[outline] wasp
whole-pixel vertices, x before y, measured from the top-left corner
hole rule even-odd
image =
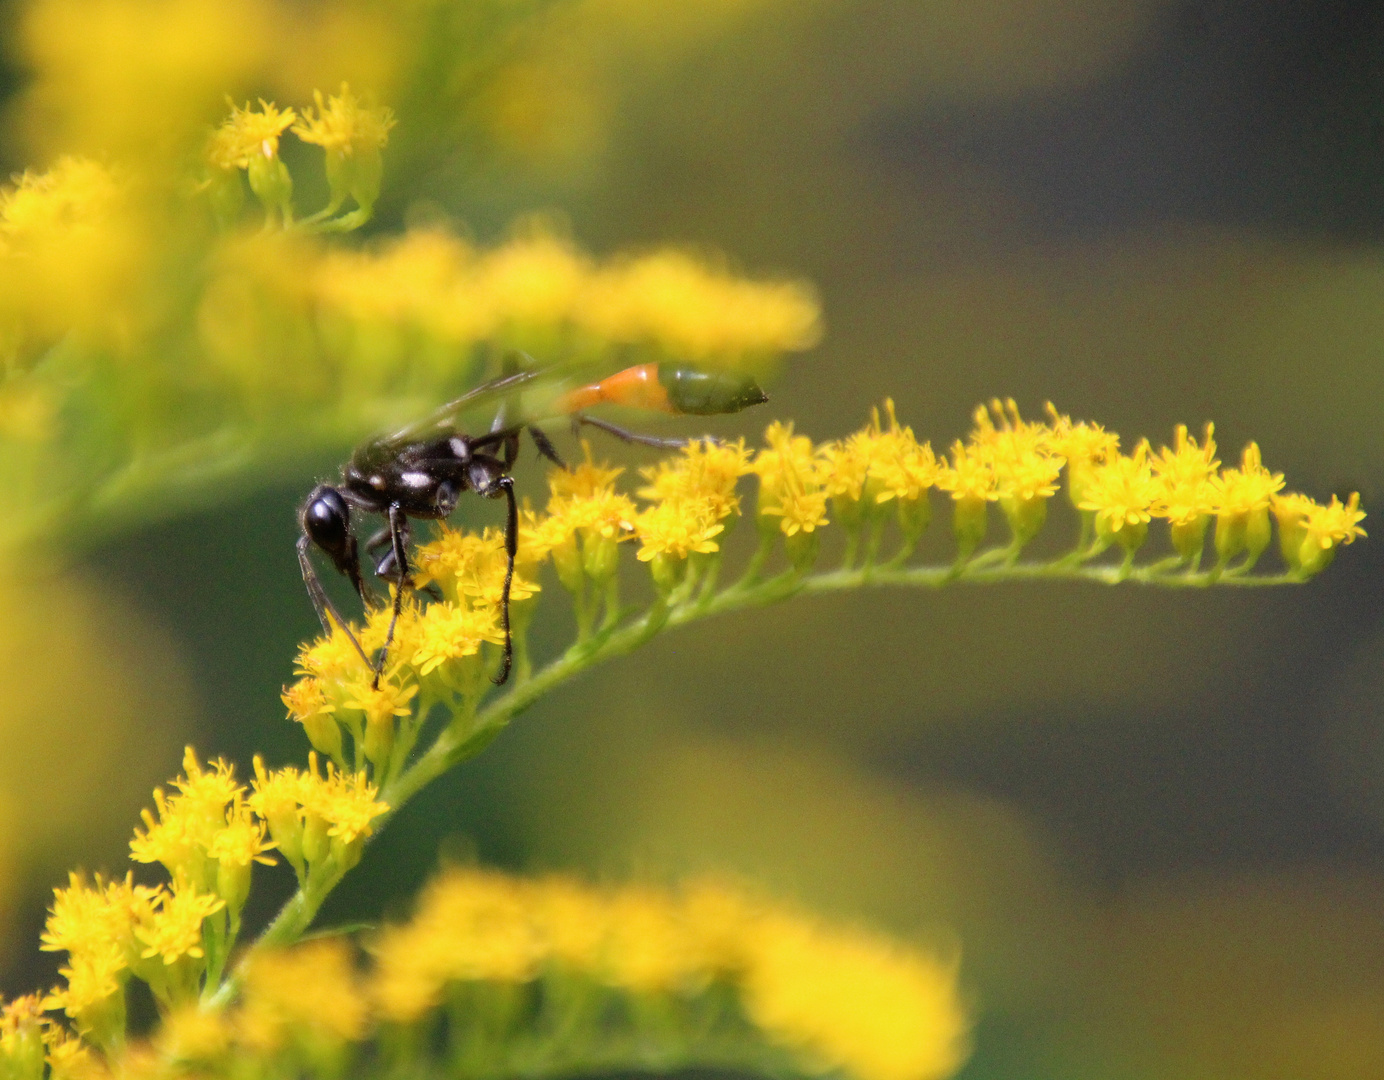
[[[518,507],[511,472],[518,455],[522,435],[528,434],[541,456],[564,468],[562,459],[538,422],[566,416],[576,429],[586,424],[628,442],[665,448],[685,445],[686,440],[643,435],[587,415],[585,410],[604,402],[682,415],[732,414],[768,399],[752,377],[738,372],[701,370],[687,365],[664,362],[636,365],[560,394],[542,415],[520,418],[516,405],[522,391],[554,375],[539,370],[506,374],[483,384],[393,434],[374,438],[357,448],[334,483],[315,486],[298,512],[301,535],[296,549],[305,585],[325,632],[331,634],[334,623],[345,632],[378,684],[401,612],[405,591],[414,589],[407,555],[414,520],[446,520],[465,492],[507,501],[504,540],[507,563],[500,604],[504,641],[502,662],[492,681],[498,685],[507,681],[513,661],[509,606],[518,535]],[[385,523],[362,546],[374,562],[374,575],[394,585],[393,612],[384,644],[373,664],[325,590],[310,557],[311,548],[322,552],[348,581],[366,607],[377,603],[364,578],[355,516],[378,515]],[[497,403],[499,408],[489,430],[472,436],[460,429],[462,415]]]

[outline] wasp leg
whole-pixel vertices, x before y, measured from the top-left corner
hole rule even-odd
[[[378,689],[378,682],[388,656],[402,607],[405,588],[410,587],[406,549],[406,540],[408,532],[407,519],[399,503],[391,503],[388,514],[393,563],[398,572],[392,614],[384,644],[375,663],[372,688]],[[391,557],[386,555],[381,564]]]
[[[308,551],[311,541],[305,534],[297,543],[297,552],[306,588],[325,632],[329,635],[333,632],[333,619],[346,635],[366,666],[372,665],[359,642],[325,591],[309,557]]]
[[[383,555],[377,558],[374,573],[380,579],[392,582],[398,579],[398,568],[393,547],[393,529],[387,525],[372,536],[365,544],[366,551],[371,554],[383,548],[386,549]],[[406,549],[412,540],[411,529],[406,516],[401,529],[403,547]]]
[[[560,456],[553,443],[543,431],[535,425],[529,425],[527,429],[530,436],[541,457],[546,459],[565,471],[571,471],[569,467]]]
[[[705,441],[719,443],[718,439],[710,435],[687,438],[660,437],[638,433],[581,413],[575,413],[573,417],[573,425],[579,430],[581,425],[592,426],[626,442],[661,449],[681,449],[693,443]]]
[[[507,502],[507,515],[505,535],[505,545],[507,564],[501,599],[501,613],[504,636],[504,653],[500,670],[492,679],[493,684],[500,685],[508,680],[513,660],[513,647],[510,620],[510,596],[517,550],[518,514],[513,478],[507,475],[498,478],[495,485],[503,489]]]

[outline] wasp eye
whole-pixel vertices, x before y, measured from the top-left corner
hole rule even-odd
[[[346,547],[350,531],[350,518],[348,506],[338,491],[329,487],[323,487],[315,490],[310,496],[301,513],[301,523],[304,531],[315,544],[329,554],[341,553]]]

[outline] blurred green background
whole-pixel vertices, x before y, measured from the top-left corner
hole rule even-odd
[[[1384,10],[1362,0],[1180,3],[1131,0],[705,0],[578,0],[541,9],[479,94],[487,121],[452,107],[457,87],[400,82],[379,94],[399,113],[374,234],[446,213],[487,241],[535,209],[561,216],[580,245],[599,255],[674,242],[723,253],[749,273],[811,278],[820,290],[827,332],[821,347],[789,362],[767,408],[717,428],[752,434],[776,416],[821,439],[850,432],[883,395],[935,447],[963,434],[976,402],[1010,394],[1035,416],[1045,400],[1137,439],[1212,420],[1227,461],[1252,437],[1291,486],[1320,498],[1357,489],[1372,513],[1384,490]],[[1373,539],[1353,546],[1307,588],[1185,594],[1047,584],[831,596],[725,618],[665,637],[554,695],[404,812],[323,914],[333,922],[395,912],[447,850],[514,868],[571,868],[614,880],[713,868],[737,872],[826,912],[864,920],[920,941],[959,945],[979,1024],[966,1078],[1352,1078],[1384,1074],[1384,556]],[[54,582],[15,566],[0,628],[5,750],[0,756],[0,867],[5,993],[49,981],[56,961],[35,948],[50,890],[72,866],[117,869],[148,788],[174,774],[187,740],[202,753],[286,760],[304,748],[277,699],[298,642],[317,629],[292,550],[297,502],[349,446],[259,489],[207,494],[211,508],[104,541]],[[44,70],[18,33],[24,5],[6,6],[8,109],[0,160],[18,169],[83,136],[42,126],[30,97]],[[292,41],[267,50],[263,80],[229,88],[244,96],[370,75],[351,33],[321,31],[295,60]],[[535,631],[538,650],[565,644],[569,617],[550,595]],[[101,25],[73,1],[67,33],[97,52]],[[331,4],[286,3],[305,28],[328,25]],[[289,882],[266,874],[253,902],[266,917]],[[355,5],[388,25],[390,5]]]

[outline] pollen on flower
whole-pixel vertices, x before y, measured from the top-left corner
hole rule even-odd
[[[1107,431],[1100,425],[1082,421],[1074,423],[1068,415],[1059,414],[1052,402],[1047,402],[1044,407],[1049,417],[1050,442],[1055,452],[1066,459],[1068,496],[1071,504],[1079,509],[1086,496],[1086,487],[1094,470],[1106,464],[1110,457],[1118,452],[1120,438],[1116,433]]]
[[[973,446],[987,449],[996,461],[1020,461],[1036,455],[1061,457],[1053,447],[1053,432],[1046,424],[1023,421],[1015,399],[1010,398],[1002,402],[995,398],[987,406],[978,406],[973,415],[975,425],[969,439]]]
[[[704,503],[717,521],[739,511],[740,505],[736,490],[737,479],[752,472],[749,452],[741,439],[734,442],[715,443],[708,440],[690,440],[677,455],[640,470],[641,476],[649,483],[638,491],[638,495],[647,500],[664,502],[682,500]]]
[[[940,467],[929,443],[918,444],[911,427],[898,424],[892,399],[886,399],[885,406],[890,425],[884,433],[882,450],[870,464],[870,473],[878,488],[875,498],[880,504],[894,499],[901,502],[915,502],[925,497],[926,491],[936,485],[940,472]]]
[[[479,535],[443,525],[434,540],[419,546],[416,559],[418,585],[436,583],[449,601],[469,606],[498,607],[507,570],[507,558],[503,531],[488,527]],[[539,585],[519,572],[521,565],[532,566],[541,558],[521,542],[516,553],[516,571],[510,587],[511,602],[527,599],[540,591]]]
[[[334,624],[331,633],[305,643],[300,649],[296,663],[297,670],[303,674],[313,676],[324,682],[343,679],[358,674],[365,666],[359,653],[351,642],[344,629]]]
[[[266,837],[266,822],[255,820],[243,808],[213,838],[207,853],[224,867],[246,868],[253,862],[274,866],[275,860],[266,854],[276,846]]]
[[[128,962],[122,950],[114,946],[71,954],[68,964],[58,969],[65,985],[50,992],[43,1001],[44,1008],[50,1010],[62,1010],[79,1023],[92,1014],[103,1009],[121,991]]]
[[[1103,426],[1084,421],[1074,422],[1069,415],[1059,414],[1052,402],[1047,402],[1044,407],[1049,417],[1049,433],[1048,440],[1055,452],[1072,464],[1089,465],[1102,465],[1119,447],[1119,434],[1105,430]]]
[[[781,517],[781,529],[785,536],[791,537],[801,533],[809,534],[828,523],[826,511],[827,491],[799,482],[789,481],[782,489],[777,505],[761,509],[762,515]]]
[[[766,448],[759,451],[752,466],[760,481],[757,510],[760,518],[779,517],[781,532],[790,537],[801,533],[810,534],[827,523],[826,510],[828,492],[822,485],[822,475],[817,453],[809,437],[794,434],[793,425],[774,422],[765,432]]]
[[[364,676],[346,687],[344,708],[356,710],[364,714],[368,722],[380,723],[398,716],[407,716],[412,712],[411,700],[419,691],[416,683],[395,683],[384,677],[374,686],[372,676]]]
[[[84,954],[103,951],[115,947],[121,950],[132,940],[133,929],[145,890],[134,886],[131,875],[119,881],[107,882],[98,874],[90,885],[76,873],[71,873],[68,887],[54,889],[54,901],[41,939],[43,951],[66,951],[73,954]]]
[[[614,483],[626,470],[622,467],[613,467],[596,463],[592,458],[590,444],[583,440],[584,460],[569,470],[553,469],[548,472],[548,483],[553,499],[574,499],[587,498],[612,491]]]
[[[1307,511],[1305,525],[1308,541],[1326,550],[1341,544],[1350,544],[1358,537],[1368,535],[1359,525],[1366,515],[1359,508],[1359,493],[1351,493],[1347,502],[1343,505],[1335,495],[1327,506],[1314,505]]]
[[[82,1040],[59,1028],[51,1028],[45,1032],[46,1058],[54,1080],[69,1078],[73,1080],[97,1080],[109,1075],[103,1062],[99,1061],[94,1051]]]
[[[182,878],[211,890],[215,884],[215,863],[208,863],[216,837],[243,814],[242,803],[246,790],[236,781],[232,767],[223,760],[214,761],[210,770],[203,769],[192,748],[187,747],[184,758],[185,776],[174,781],[175,794],[167,796],[157,788],[154,793],[157,815],[144,811],[145,832],[136,832],[130,846],[131,856],[137,862],[161,862],[175,879]]]
[[[310,769],[302,775],[299,797],[305,814],[318,817],[328,825],[327,834],[340,840],[343,845],[349,845],[373,832],[373,820],[388,812],[390,807],[376,798],[377,789],[363,772],[346,773],[336,770],[332,763],[327,762],[325,778],[317,772],[315,755],[310,755]]]
[[[284,688],[281,699],[288,711],[289,717],[300,723],[305,723],[322,714],[334,712],[334,706],[329,702],[320,679],[312,676],[307,676]]]
[[[192,747],[185,747],[183,762],[185,776],[173,780],[172,785],[180,794],[175,798],[198,811],[215,815],[220,813],[226,805],[235,801],[243,794],[244,789],[235,779],[233,766],[222,758],[210,763],[212,767],[210,771],[203,769]]]
[[[825,444],[819,449],[822,483],[848,522],[862,501],[867,509],[891,500],[915,502],[937,481],[937,465],[930,445],[918,444],[911,428],[899,425],[892,400],[886,399],[885,408],[889,421],[888,428],[881,427],[879,411],[873,408],[867,426],[844,440]]]

